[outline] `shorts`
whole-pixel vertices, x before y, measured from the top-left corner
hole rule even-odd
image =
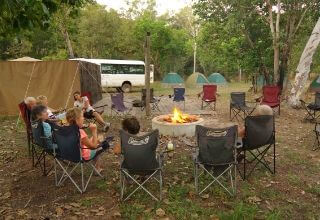
[[[96,111],[93,110],[89,110],[91,111],[86,112],[88,111],[84,112],[84,117],[87,119],[93,119],[94,117],[93,113]]]

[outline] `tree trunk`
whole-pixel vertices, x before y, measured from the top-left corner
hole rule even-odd
[[[278,84],[281,88],[283,88],[283,84],[286,74],[288,71],[288,66],[289,58],[291,50],[290,45],[287,44],[286,43],[282,49],[281,54],[281,63],[279,69],[279,74],[280,76]]]
[[[70,59],[74,58],[74,54],[70,38],[68,32],[66,28],[63,29],[63,34],[66,42],[69,54],[69,58],[72,58]]]
[[[295,81],[294,81],[288,101],[290,106],[294,107],[298,107],[300,104],[300,98],[304,90],[309,74],[313,56],[320,42],[320,18],[319,18],[306,45],[304,50],[301,56],[296,72]]]
[[[195,41],[194,46],[194,58],[193,69],[193,73],[197,72],[196,71],[196,61],[197,57],[196,59],[197,53],[197,44]]]

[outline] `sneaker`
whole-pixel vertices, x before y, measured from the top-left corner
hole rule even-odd
[[[110,123],[105,123],[104,128],[103,126],[103,131],[105,132],[109,132],[108,131],[110,127]]]

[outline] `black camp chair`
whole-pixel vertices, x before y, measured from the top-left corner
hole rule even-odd
[[[248,116],[251,115],[255,108],[256,107],[251,107],[246,104],[251,102],[246,101],[246,96],[245,92],[233,92],[229,95],[231,96],[230,105],[230,118],[231,122],[235,117],[239,122],[239,118],[243,120]],[[257,103],[255,102],[254,102],[255,104]]]
[[[79,127],[75,125],[70,126],[65,126],[58,129],[54,130],[53,135],[58,147],[58,153],[54,149],[55,161],[54,165],[55,167],[55,174],[56,186],[61,186],[66,179],[71,179],[70,180],[81,194],[85,192],[93,174],[95,172],[98,176],[103,177],[95,168],[94,159],[101,154],[104,150],[98,150],[94,158],[90,160],[85,160],[82,158],[80,140],[80,136]],[[80,167],[81,182],[79,185],[76,181],[72,176],[75,172],[78,167]],[[84,173],[84,166],[82,165],[87,165],[90,171],[89,176],[85,182]],[[61,176],[60,176],[58,180],[58,173],[57,166],[61,168],[62,172]]]
[[[141,109],[141,111],[145,111],[144,110],[146,106],[146,89],[142,89],[141,92],[141,100],[134,100],[132,104],[133,104],[133,107],[136,107]],[[151,108],[154,112],[156,110],[160,112],[159,104],[162,96],[158,97],[154,97],[153,87],[152,89],[151,87],[150,92],[150,100]]]
[[[121,129],[120,133],[121,145],[121,151],[123,158],[123,160],[120,166],[120,173],[121,195],[121,200],[125,201],[129,199],[137,190],[142,189],[154,199],[158,201],[162,199],[162,156],[156,152],[158,146],[159,132],[158,130],[154,130],[147,134],[142,136],[137,136],[129,134]],[[159,198],[152,194],[145,186],[148,181],[153,179],[156,180],[159,184],[160,195]],[[138,187],[132,191],[124,198],[126,183],[128,180]],[[139,177],[143,177],[146,178],[139,182]]]
[[[237,157],[242,159],[243,169],[243,173],[241,175],[243,179],[247,179],[252,173],[258,164],[262,164],[270,173],[275,174],[276,169],[275,164],[276,157],[275,156],[275,127],[274,116],[266,115],[260,116],[248,116],[245,120],[245,136],[243,139],[243,143],[240,154]],[[267,154],[273,147],[272,160],[272,166],[267,162],[266,158]],[[249,164],[253,164],[252,165],[249,171],[247,171]],[[247,153],[253,157],[249,159]]]
[[[319,150],[320,148],[320,122],[316,121],[314,128],[315,137],[315,141],[313,147],[314,152],[315,150]]]
[[[35,167],[39,166],[44,176],[47,176],[52,169],[52,165],[48,170],[47,167],[46,160],[47,156],[53,156],[53,150],[54,146],[52,138],[46,138],[44,134],[44,130],[42,121],[38,120],[31,122],[32,133],[33,137],[32,146],[32,155],[34,156],[35,162],[34,160],[34,165]]]
[[[300,99],[301,105],[304,109],[305,109],[307,113],[305,119],[306,120],[314,121],[315,120],[320,116],[318,113],[320,112],[320,92],[316,92],[315,96],[315,100],[314,103],[309,103],[308,105],[305,101],[301,100]]]
[[[193,156],[194,164],[194,169],[195,185],[196,191],[199,195],[206,191],[214,182],[218,184],[231,195],[236,195],[236,166],[237,162],[236,157],[237,126],[234,126],[220,129],[216,128],[209,128],[197,125],[196,130],[196,135],[198,147],[197,152],[195,152]],[[207,176],[213,180],[201,190],[199,188],[199,178],[204,174],[208,174]],[[231,187],[227,187],[223,181],[226,176],[230,178]]]

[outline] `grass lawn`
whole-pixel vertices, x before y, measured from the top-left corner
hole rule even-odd
[[[193,164],[190,156],[193,149],[187,146],[178,138],[178,145],[172,157],[167,158],[164,169],[164,177],[163,198],[162,202],[156,202],[140,190],[130,201],[120,202],[119,168],[120,158],[110,152],[103,155],[104,173],[106,179],[93,178],[86,193],[81,196],[67,180],[63,187],[55,187],[53,172],[47,177],[42,176],[40,170],[31,166],[31,161],[28,157],[24,127],[20,122],[16,127],[17,117],[0,117],[0,216],[9,219],[89,219],[143,219],[286,219],[320,219],[320,151],[312,151],[314,139],[313,129],[314,124],[303,122],[304,110],[294,110],[288,107],[283,102],[281,116],[276,116],[276,174],[272,175],[260,166],[246,182],[237,177],[237,195],[233,198],[223,191],[219,185],[214,185],[200,197],[195,192],[193,176]],[[229,122],[229,97],[231,91],[248,91],[250,85],[242,83],[232,83],[227,86],[218,88],[219,95],[215,117],[220,122]],[[157,95],[168,95],[172,93],[172,89],[164,88],[157,82],[152,85]],[[110,134],[117,137],[121,119],[117,118],[106,118],[113,124]],[[149,130],[152,126],[149,118],[140,118],[143,130]],[[187,89],[187,98],[193,99],[200,90],[196,89]],[[156,184],[147,185],[152,191],[156,192]],[[252,99],[259,95],[247,93],[248,98]],[[137,89],[130,95],[140,97]],[[167,142],[169,137],[161,137],[161,141]]]

